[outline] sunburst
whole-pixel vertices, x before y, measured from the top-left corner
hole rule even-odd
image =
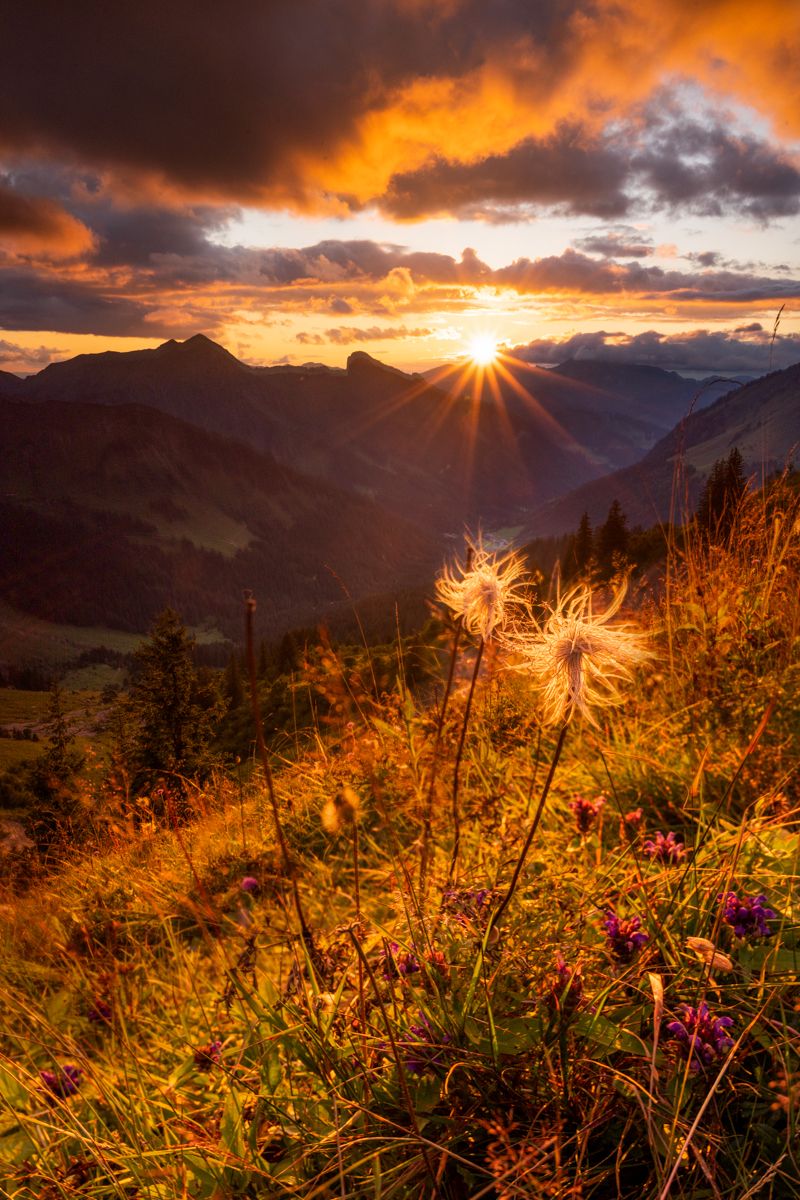
[[[471,339],[469,350],[469,357],[478,367],[488,367],[494,363],[498,355],[498,341],[492,334],[479,334]]]

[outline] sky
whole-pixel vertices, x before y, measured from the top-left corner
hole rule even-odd
[[[76,353],[137,349],[205,333],[251,364],[320,362],[340,367],[358,349],[404,369],[422,369],[469,355],[474,338],[491,339],[523,359],[548,365],[573,356],[645,363],[689,372],[758,373],[800,360],[800,4],[776,0],[659,0],[355,0],[137,0],[137,4],[0,0],[0,369],[26,375]]]

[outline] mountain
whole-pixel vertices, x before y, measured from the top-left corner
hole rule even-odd
[[[4,400],[0,400],[3,452],[0,458],[0,595],[15,608],[55,622],[145,630],[155,612],[171,603],[193,624],[210,618],[233,638],[240,634],[242,590],[251,587],[260,599],[260,627],[273,632],[315,621],[341,607],[346,597],[334,570],[354,596],[408,587],[428,579],[440,553],[438,542],[401,517],[387,512],[373,502],[284,466],[269,455],[144,406]]]
[[[800,441],[800,363],[741,386],[675,426],[636,464],[591,482],[544,506],[536,513],[528,529],[533,536],[556,534],[575,529],[584,511],[596,523],[604,520],[612,500],[619,499],[631,525],[649,526],[669,517],[676,461],[683,461],[688,507],[692,512],[705,480],[715,462],[737,446],[743,457],[747,473],[759,476],[783,467],[797,452]]]
[[[20,395],[25,389],[24,381],[17,376],[13,374],[0,370],[0,396]]]
[[[310,365],[306,368],[252,368],[200,334],[183,343],[169,341],[155,350],[84,355],[51,366],[22,382],[21,399],[118,406],[143,403],[208,431],[231,437],[305,474],[366,497],[432,531],[458,533],[465,523],[509,524],[524,520],[531,510],[571,488],[636,461],[667,427],[629,411],[625,421],[619,419],[621,399],[608,409],[609,394],[586,383],[533,368],[521,368],[521,377],[496,395],[486,383],[478,392],[470,380],[459,390],[439,388],[426,379],[387,367],[363,352],[351,354],[345,371]]]

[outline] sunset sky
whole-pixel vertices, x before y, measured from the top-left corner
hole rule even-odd
[[[800,360],[800,5],[782,0],[660,0],[377,0],[176,0],[119,4],[0,1],[0,368],[26,374],[77,352],[145,347],[203,332],[252,364],[314,361],[343,366],[349,353],[361,349],[402,368],[423,368],[464,355],[477,335],[493,337],[531,361],[552,364],[577,353],[693,371],[761,371]]]

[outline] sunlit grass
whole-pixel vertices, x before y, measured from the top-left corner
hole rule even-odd
[[[479,681],[468,727],[463,719],[476,646],[464,639],[445,716],[401,686],[391,695],[358,694],[358,717],[320,730],[296,763],[273,763],[277,799],[314,945],[301,941],[259,773],[241,783],[220,775],[192,794],[193,818],[170,829],[153,817],[145,799],[128,816],[97,814],[98,844],[34,878],[22,896],[6,891],[0,911],[3,1036],[0,1058],[2,1188],[12,1197],[390,1197],[505,1200],[514,1197],[788,1197],[798,1195],[798,1107],[800,1103],[798,686],[798,548],[791,497],[778,495],[770,506],[743,511],[732,548],[691,546],[673,561],[670,593],[625,616],[642,624],[652,657],[635,664],[620,705],[598,711],[595,726],[575,717],[512,902],[494,922],[557,746],[558,730],[542,726],[536,690],[491,651]],[[768,931],[737,937],[718,896],[766,897]],[[460,797],[461,851],[458,880],[448,882],[452,839],[449,772],[465,728]],[[425,896],[418,883],[421,834],[435,752],[442,756],[432,811]],[[358,858],[353,859],[353,823],[322,821],[323,813],[347,788],[359,795]],[[57,1097],[46,1081],[69,1064],[83,1073],[75,1093]],[[701,1048],[678,1035],[705,1003],[710,1014]],[[331,655],[326,687],[353,691]],[[356,862],[363,920],[355,919]]]

